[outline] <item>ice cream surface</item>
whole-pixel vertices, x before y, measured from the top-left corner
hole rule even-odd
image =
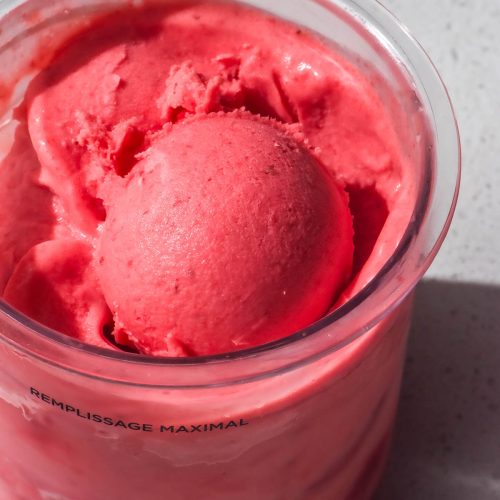
[[[167,6],[124,10],[101,19],[65,42],[47,67],[33,80],[16,115],[19,123],[15,144],[0,168],[0,255],[3,298],[37,321],[87,343],[116,349],[122,346],[150,355],[185,356],[224,353],[280,339],[320,319],[339,300],[347,300],[377,272],[399,242],[408,212],[404,199],[404,167],[392,123],[369,81],[336,50],[312,34],[262,12],[229,2],[181,2]]]
[[[108,303],[114,305],[115,333],[147,353],[211,354],[263,343],[306,326],[325,313],[349,276],[353,257],[353,228],[346,195],[314,157],[289,134],[267,119],[255,119],[228,113],[206,116],[177,124],[151,147],[127,178],[126,186],[109,207],[98,250],[100,282]]]

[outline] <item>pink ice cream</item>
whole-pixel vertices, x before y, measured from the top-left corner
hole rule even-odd
[[[250,115],[221,113],[179,123],[157,139],[127,178],[123,190],[112,199],[97,250],[99,276],[103,292],[115,315],[115,335],[119,343],[130,343],[143,353],[192,355],[213,354],[266,343],[307,326],[325,313],[350,276],[353,254],[353,231],[346,193],[336,185],[333,178],[285,127],[263,118],[255,119]]]
[[[221,353],[262,344],[288,335],[320,319],[338,300],[345,301],[367,281],[395,246],[400,236],[398,199],[403,172],[394,135],[381,104],[366,80],[349,64],[313,36],[263,14],[233,5],[202,3],[187,7],[126,12],[104,19],[66,43],[31,85],[26,97],[25,120],[39,166],[21,187],[28,193],[39,190],[40,210],[14,229],[2,216],[0,255],[6,287],[3,298],[34,319],[83,341],[114,348],[102,332],[112,330],[112,343],[148,354],[172,356]],[[80,263],[79,277],[88,276],[94,293],[81,300],[68,290],[81,287],[52,270],[57,260]],[[50,300],[49,315],[29,301]],[[40,275],[52,292],[36,294]],[[27,224],[34,227],[38,237],[15,230]],[[88,310],[102,311],[94,320],[82,320]],[[75,241],[66,248],[56,241]],[[58,314],[67,319],[57,324]],[[114,318],[103,327],[104,318]]]
[[[109,310],[99,291],[97,276],[92,261],[91,249],[81,241],[64,239],[44,242],[34,246],[19,262],[4,291],[4,297],[9,303],[29,316],[51,328],[65,332],[69,336],[104,347],[108,345],[98,334],[110,320]]]
[[[336,48],[304,29],[234,2],[182,1],[149,8],[127,7],[108,16],[93,12],[85,1],[61,15],[60,24],[42,23],[41,62],[35,56],[36,73],[13,116],[13,143],[0,165],[0,295],[15,309],[70,338],[26,328],[19,317],[0,314],[0,497],[15,500],[56,498],[76,500],[125,499],[172,500],[369,500],[373,492],[387,453],[397,402],[412,300],[403,300],[373,324],[355,307],[346,317],[364,328],[362,336],[342,346],[336,335],[344,323],[346,337],[362,329],[341,320],[287,343],[284,338],[314,323],[355,296],[375,276],[394,253],[412,216],[420,163],[403,159],[394,111],[386,106],[390,99]],[[191,357],[233,352],[283,339],[278,346],[210,360]],[[30,8],[13,12],[13,26],[29,18]],[[154,359],[136,355],[188,357],[188,359]],[[402,85],[401,104],[409,100]],[[35,15],[40,2],[32,2]]]

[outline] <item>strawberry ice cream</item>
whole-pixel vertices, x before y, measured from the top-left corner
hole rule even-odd
[[[34,246],[19,262],[4,292],[4,299],[31,317],[52,328],[62,330],[69,336],[105,347],[107,344],[99,334],[110,320],[109,311],[99,291],[96,273],[93,267],[90,248],[81,241],[64,239],[44,242]]]
[[[143,159],[134,168],[122,189],[111,201],[97,251],[100,282],[107,301],[114,309],[116,339],[137,347],[139,351],[150,354],[209,355],[265,343],[307,326],[325,313],[350,276],[353,254],[353,231],[346,193],[336,185],[333,178],[293,136],[287,129],[269,120],[240,114],[217,114],[179,123],[154,142]]]
[[[41,208],[52,217],[54,230],[47,238],[79,241],[88,266],[80,273],[96,275],[94,296],[81,299],[66,291],[65,278],[47,280],[60,300],[49,307],[53,318],[69,310],[76,320],[70,326],[61,321],[56,328],[77,339],[114,348],[103,336],[107,330],[116,346],[158,356],[188,356],[224,353],[277,340],[316,322],[332,308],[342,291],[343,302],[370,277],[401,236],[400,219],[406,217],[404,170],[394,132],[379,99],[358,71],[313,36],[266,15],[234,5],[200,3],[191,6],[128,11],[101,20],[66,43],[28,88],[25,122],[41,168],[33,181],[46,188],[51,207]],[[39,260],[11,262],[11,241],[25,249],[24,236],[9,237],[8,267],[12,270],[4,298],[23,312],[52,328],[57,325],[44,314],[37,314],[27,298],[41,295],[22,289],[33,286],[33,276],[48,272]],[[101,309],[105,300],[113,321],[103,325],[104,311],[92,330],[80,317],[90,309]],[[65,259],[59,244],[50,245],[57,254],[51,260]],[[389,233],[390,242],[373,251],[379,237],[382,243]],[[7,259],[6,247],[0,256]]]
[[[65,0],[61,2],[22,0],[0,22],[0,63],[9,70],[0,87],[0,108],[8,107],[0,133],[0,438],[0,498],[11,500],[138,500],[370,500],[384,466],[396,410],[412,302],[411,290],[428,266],[448,224],[452,196],[435,203],[434,184],[443,186],[432,155],[441,158],[429,109],[410,67],[398,62],[379,30],[395,22],[373,1],[376,31],[355,2],[248,1],[288,17],[300,12],[306,25],[320,29],[325,37],[265,12],[231,1]],[[446,96],[435,76],[431,96]],[[412,46],[402,29],[389,37],[404,37],[409,55]],[[441,144],[454,142],[440,127]],[[443,104],[438,119],[447,116]]]

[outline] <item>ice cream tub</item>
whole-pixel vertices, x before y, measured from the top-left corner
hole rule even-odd
[[[0,162],[0,238],[2,301],[0,305],[0,493],[1,499],[179,499],[360,500],[372,498],[384,467],[397,408],[414,289],[434,259],[446,235],[456,203],[460,170],[460,145],[454,114],[445,88],[430,60],[406,29],[377,2],[368,0],[256,0],[243,3],[261,11],[240,11],[235,2],[35,1],[0,2]],[[68,237],[68,229],[43,219],[47,185],[55,194],[74,178],[55,169],[38,175],[38,164],[52,161],[56,150],[47,148],[39,123],[47,119],[36,102],[40,79],[67,43],[79,48],[80,59],[71,59],[77,71],[89,63],[92,32],[104,29],[97,22],[144,10],[198,23],[219,19],[221,29],[234,30],[234,37],[271,40],[261,51],[286,53],[286,43],[273,48],[273,36],[305,38],[307,47],[332,47],[331,65],[338,65],[338,75],[352,67],[341,83],[360,79],[363,98],[375,99],[384,119],[373,126],[384,137],[387,122],[404,173],[396,209],[389,208],[368,250],[355,252],[353,278],[320,319],[294,332],[228,352],[166,357],[161,350],[148,357],[146,347],[127,337],[128,347],[111,345],[109,337],[93,345],[57,331],[64,320],[54,312],[43,327],[35,315],[23,314],[13,301],[12,276],[24,276],[27,266],[24,256],[34,246]],[[329,149],[328,139],[314,135],[318,124],[328,122],[330,109],[338,109],[344,123],[363,125],[364,99],[323,103],[328,108],[312,126],[310,101],[321,93],[315,79],[323,67],[308,62],[299,49],[288,58],[279,56],[266,106],[250,92],[259,86],[267,67],[258,65],[260,52],[252,52],[252,43],[241,43],[241,54],[234,56],[229,36],[228,51],[218,51],[214,60],[225,69],[220,75],[192,80],[189,63],[170,73],[172,88],[187,74],[192,94],[171,93],[152,102],[170,120],[209,107],[212,131],[226,111],[237,125],[248,108],[271,122],[277,138],[286,124],[285,143],[296,120],[301,123],[315,156],[336,158],[338,164],[357,165],[365,152],[377,150],[372,140],[347,127],[342,144],[360,143],[352,155]],[[365,202],[370,186],[351,181],[339,166],[351,202],[369,214],[378,210],[376,201]],[[125,89],[131,86],[95,72],[84,88],[91,97],[100,86]],[[354,219],[354,234],[372,234],[377,218]],[[56,311],[48,297],[38,297],[29,289],[32,310]],[[71,228],[73,238],[87,242],[87,215]],[[300,60],[293,69],[314,79],[294,80],[280,67],[288,67],[295,54]],[[228,28],[220,9],[241,15],[241,29]],[[72,130],[66,121],[45,124],[57,134]],[[66,193],[66,212],[82,213],[73,196]],[[394,159],[376,173],[379,179],[390,179]],[[63,87],[60,116],[65,116],[69,87]],[[38,176],[40,186],[24,188],[28,176]],[[213,108],[209,96],[217,95],[224,108]],[[270,178],[277,176],[274,165],[260,173]],[[76,143],[56,142],[66,153]],[[59,75],[50,85],[64,85],[65,77]],[[139,45],[133,42],[123,60]],[[208,323],[199,320],[200,333]],[[269,127],[260,117],[257,126]],[[83,320],[97,316],[94,309]],[[307,300],[296,307],[307,308]]]

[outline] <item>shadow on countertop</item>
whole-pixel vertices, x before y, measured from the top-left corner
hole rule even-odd
[[[425,281],[418,288],[413,328],[410,341],[400,409],[389,466],[376,500],[500,500],[500,287],[453,282]]]

